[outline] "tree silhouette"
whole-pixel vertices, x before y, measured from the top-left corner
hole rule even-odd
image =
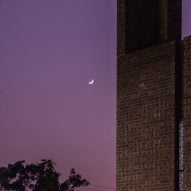
[[[56,171],[54,167],[55,163],[51,160],[46,160],[44,159],[39,162],[41,163],[31,164],[26,164],[24,160],[23,161],[19,161],[13,164],[10,164],[6,167],[1,167],[0,170],[0,190],[13,191],[25,191],[29,190],[36,191],[73,191],[77,188],[81,187],[85,187],[89,185],[89,183],[86,179],[82,179],[81,175],[77,174],[76,175],[75,169],[71,169],[70,174],[68,179],[63,182],[60,182],[59,177],[60,179],[60,174]]]

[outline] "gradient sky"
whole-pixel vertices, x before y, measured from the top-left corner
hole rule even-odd
[[[56,162],[58,171],[66,176],[73,167],[90,181],[92,185],[101,185],[115,188],[115,142],[116,120],[115,107],[116,93],[116,0],[111,0],[0,0],[0,7],[0,121],[0,166],[24,159],[28,162],[36,162],[43,158],[51,158]],[[191,13],[191,0],[183,0],[183,36],[191,34]],[[94,77],[95,82],[92,86],[88,85],[88,81]],[[94,187],[86,189],[100,191],[105,189]]]

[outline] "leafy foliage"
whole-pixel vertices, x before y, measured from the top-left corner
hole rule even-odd
[[[61,174],[57,173],[54,167],[55,163],[51,160],[46,160],[44,159],[39,162],[41,163],[33,164],[25,164],[25,161],[19,161],[13,164],[10,164],[6,167],[1,167],[0,170],[0,190],[13,191],[25,191],[29,190],[38,191],[74,191],[76,187],[77,188],[81,187],[85,187],[89,185],[89,183],[86,179],[82,179],[81,175],[77,174],[76,175],[75,169],[71,169],[70,174],[68,179],[63,182],[59,182],[60,175]]]

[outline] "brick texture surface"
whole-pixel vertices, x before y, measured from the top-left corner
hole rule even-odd
[[[175,152],[175,96],[175,45],[173,42],[169,42],[130,53],[122,56],[118,56],[117,73],[118,77],[117,80],[117,191],[174,191],[174,178],[175,166],[174,168]]]
[[[184,56],[183,75],[183,80],[184,84],[183,93],[183,114],[184,134],[184,191],[190,191],[191,189],[191,35],[190,37],[186,37],[183,42],[184,46]]]

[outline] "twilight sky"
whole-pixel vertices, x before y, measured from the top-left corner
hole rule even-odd
[[[24,159],[28,162],[36,162],[43,158],[51,158],[56,162],[58,171],[66,176],[72,166],[90,181],[92,185],[100,185],[110,187],[115,187],[115,142],[116,120],[115,108],[116,74],[116,0],[110,0],[0,0],[0,7],[0,120],[0,166],[9,163]],[[191,34],[191,13],[191,0],[183,0],[183,36]],[[88,80],[95,78],[95,84],[89,87]],[[104,191],[104,188],[90,188],[86,190]]]

